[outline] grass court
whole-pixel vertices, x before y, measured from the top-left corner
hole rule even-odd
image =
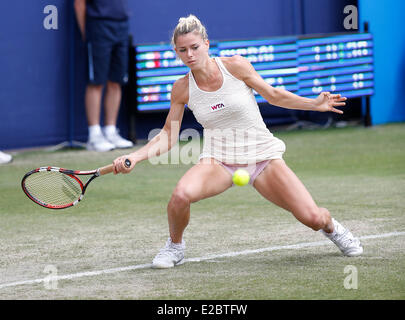
[[[361,239],[364,249],[364,256],[352,258],[342,256],[336,246],[324,237],[301,224],[289,213],[265,200],[252,187],[234,187],[220,195],[192,205],[190,223],[185,233],[187,263],[169,270],[155,270],[150,268],[151,261],[168,237],[166,205],[177,182],[191,165],[178,164],[154,165],[146,161],[139,164],[131,174],[118,176],[110,175],[100,177],[90,184],[83,201],[75,207],[62,210],[51,210],[40,207],[28,199],[21,190],[20,181],[25,172],[37,167],[50,165],[73,169],[88,170],[103,166],[127,151],[118,150],[102,154],[83,150],[64,150],[51,152],[44,150],[18,152],[11,164],[0,166],[0,240],[1,244],[0,275],[0,299],[237,299],[262,299],[266,300],[289,299],[405,299],[405,293],[405,142],[405,125],[401,123],[366,128],[360,127],[335,128],[323,130],[307,130],[273,133],[286,143],[287,148],[284,159],[310,191],[318,205],[328,208],[334,217]],[[46,280],[50,270],[56,271],[58,278],[53,289]]]

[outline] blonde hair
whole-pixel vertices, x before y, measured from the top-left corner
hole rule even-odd
[[[208,38],[207,32],[205,27],[197,17],[191,14],[189,16],[180,18],[177,25],[174,30],[173,33],[171,41],[172,45],[175,47],[178,36],[179,36],[193,32],[200,34],[203,40],[207,40]]]

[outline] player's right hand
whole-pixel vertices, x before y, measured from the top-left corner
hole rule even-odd
[[[134,159],[129,155],[124,155],[117,158],[113,161],[113,173],[116,174],[120,173],[125,174],[130,173],[134,167],[137,161]],[[130,160],[131,164],[129,167],[126,164],[126,160]]]

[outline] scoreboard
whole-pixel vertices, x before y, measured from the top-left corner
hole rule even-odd
[[[313,98],[323,91],[339,93],[349,98],[368,96],[374,94],[373,69],[373,42],[371,33],[340,34],[313,36],[302,36],[210,42],[210,57],[224,57],[236,55],[241,55],[250,61],[256,70],[266,82],[275,87],[281,88],[302,96]],[[166,110],[170,108],[170,94],[174,82],[190,71],[177,57],[169,42],[160,44],[144,45],[137,46],[135,51],[137,100],[138,111]],[[258,103],[266,102],[261,96],[254,92]]]
[[[310,97],[315,97],[322,91],[326,91],[340,93],[349,98],[364,96],[373,94],[373,56],[372,37],[370,33],[364,34],[355,34],[303,39],[298,39],[297,43],[298,47],[298,79],[299,86],[298,95]]]
[[[273,86],[282,88],[292,92],[298,92],[298,64],[297,44],[295,38],[278,38],[276,39],[246,40],[242,41],[226,41],[218,43],[218,54],[222,57],[237,55],[243,56],[251,62],[255,69],[267,83]],[[266,101],[255,92],[256,99],[258,103]]]

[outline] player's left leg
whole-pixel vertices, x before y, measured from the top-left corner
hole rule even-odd
[[[334,242],[345,255],[352,256],[361,254],[363,250],[358,240],[350,232],[334,219],[333,219],[327,209],[318,207],[310,194],[303,184],[290,168],[286,164],[283,160],[277,159],[271,161],[259,176],[255,179],[254,186],[259,193],[265,198],[279,206],[291,212],[300,222],[316,231],[321,230],[330,239]]]
[[[333,231],[333,227],[328,209],[318,207],[305,187],[291,169],[287,166],[283,160],[277,159],[271,161],[259,176],[255,179],[254,186],[259,193],[265,198],[279,206],[289,211],[302,223],[316,231],[322,229],[328,232]]]

